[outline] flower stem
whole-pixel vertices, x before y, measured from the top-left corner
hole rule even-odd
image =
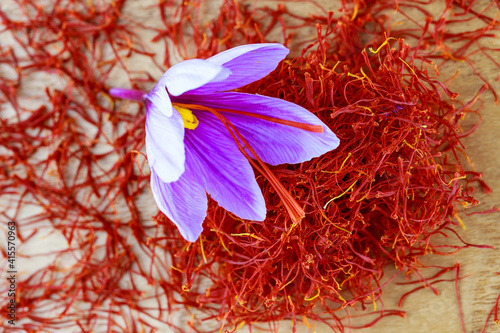
[[[118,97],[119,98],[132,100],[136,101],[141,102],[143,97],[147,92],[142,91],[138,90],[127,89],[117,88],[112,88],[109,90],[109,94],[114,97]]]

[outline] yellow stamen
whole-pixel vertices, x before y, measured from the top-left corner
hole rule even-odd
[[[179,112],[183,120],[185,128],[193,130],[198,126],[199,122],[195,115],[193,114],[191,110],[174,105],[173,107]]]

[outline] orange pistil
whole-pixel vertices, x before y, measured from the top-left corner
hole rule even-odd
[[[301,129],[307,131],[317,133],[324,133],[324,128],[320,125],[314,125],[308,124],[287,120],[277,118],[248,112],[235,110],[225,109],[218,109],[216,110],[225,113],[229,113],[243,115],[259,119],[284,125]],[[208,111],[212,113],[213,109],[203,106],[191,104],[174,103],[174,105],[183,108],[193,110],[193,109],[202,110]]]

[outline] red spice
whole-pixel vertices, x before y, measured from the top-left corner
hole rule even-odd
[[[488,325],[488,321],[489,322],[492,315],[494,314],[494,318],[493,320],[494,324],[498,324],[500,322],[498,314],[499,313],[500,295],[500,294],[499,294],[491,310],[486,319],[484,327],[482,331],[482,333],[485,333],[487,329]],[[496,273],[499,275],[500,275],[500,273]]]
[[[233,1],[224,1],[219,16],[207,24],[198,14],[204,1],[184,2],[178,6],[164,0],[157,5],[164,27],[149,27],[130,20],[122,13],[126,0],[107,5],[73,0],[55,1],[42,9],[35,0],[17,0],[22,16],[15,18],[0,11],[3,25],[13,36],[17,49],[0,49],[0,63],[13,75],[0,82],[2,113],[12,109],[13,116],[1,117],[0,145],[7,151],[1,155],[0,195],[11,197],[5,218],[18,221],[20,242],[30,244],[45,230],[64,236],[69,248],[54,252],[53,264],[25,276],[18,275],[17,326],[28,332],[59,329],[91,331],[154,331],[155,317],[168,322],[167,314],[181,307],[199,309],[204,315],[190,324],[195,332],[204,331],[203,319],[219,319],[232,328],[243,322],[271,322],[290,317],[295,324],[300,317],[322,321],[340,331],[351,317],[346,305],[365,307],[378,300],[387,283],[381,286],[384,265],[393,264],[402,272],[411,273],[430,288],[441,274],[425,279],[418,258],[430,252],[443,254],[470,246],[433,245],[430,237],[437,234],[455,235],[453,218],[458,206],[475,204],[470,185],[476,181],[488,192],[479,172],[464,171],[456,156],[463,153],[459,140],[473,131],[457,133],[457,125],[462,115],[480,111],[472,109],[479,96],[489,87],[487,81],[470,102],[450,101],[457,96],[437,79],[438,71],[455,59],[463,60],[485,81],[468,58],[479,51],[494,63],[497,50],[479,46],[478,41],[496,32],[495,18],[474,10],[474,1],[448,1],[440,17],[432,17],[423,3],[412,1],[342,1],[342,16],[326,13],[304,17],[290,13],[283,4],[274,9],[248,7]],[[339,149],[304,164],[269,168],[307,215],[301,222],[291,220],[277,192],[263,176],[257,176],[269,209],[266,222],[242,221],[210,202],[204,232],[197,243],[187,244],[174,227],[160,212],[152,220],[138,203],[139,195],[149,191],[147,167],[137,152],[144,151],[144,111],[138,103],[115,108],[105,84],[113,69],[126,71],[133,88],[147,89],[155,80],[146,74],[128,71],[124,60],[136,55],[152,56],[134,31],[149,30],[158,33],[153,41],[166,40],[164,66],[170,66],[169,46],[186,58],[207,57],[235,45],[275,40],[277,28],[282,42],[293,47],[295,54],[268,77],[241,90],[281,98],[309,108],[342,139]],[[65,87],[57,89],[48,85],[31,98],[41,104],[27,108],[22,87],[40,72],[57,75]],[[452,27],[471,21],[483,21],[483,28],[452,35]],[[414,23],[414,27],[391,25],[394,10]],[[385,316],[403,316],[404,311],[375,311],[369,327]],[[301,42],[294,36],[307,28],[316,28],[318,37]],[[25,219],[19,212],[33,206],[42,207],[42,212]],[[411,10],[421,13],[423,21],[414,20]],[[445,19],[450,10],[454,18]],[[104,51],[111,48],[112,58]]]

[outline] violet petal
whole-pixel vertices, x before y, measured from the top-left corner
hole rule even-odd
[[[187,240],[191,242],[195,242],[203,230],[202,224],[206,216],[207,208],[207,196],[204,189],[196,182],[191,171],[187,169],[177,182],[166,183],[161,180],[156,173],[152,170],[150,184],[154,198],[158,207],[172,222],[176,224],[182,236]]]
[[[227,91],[236,89],[258,80],[266,76],[275,69],[280,62],[290,52],[287,48],[280,44],[270,43],[265,43],[261,44],[252,44],[239,46],[220,53],[206,60],[209,63],[220,65],[232,72],[224,81],[215,80],[208,83],[195,90],[189,92],[189,94],[205,94],[213,92]]]
[[[253,117],[221,112],[235,126],[264,162],[274,165],[285,163],[299,163],[310,160],[336,148],[339,144],[339,140],[335,135],[322,121],[309,111],[295,104],[275,98],[259,95],[229,92],[206,95],[196,101],[190,100],[187,95],[181,97],[185,99],[180,102],[195,103],[214,108],[229,109],[236,110],[313,125],[319,125],[323,127],[324,133],[311,132],[301,129],[260,119]]]
[[[198,181],[219,205],[243,219],[256,220],[261,221],[265,219],[266,213],[265,201],[258,185],[253,171],[249,163],[238,149],[236,144],[219,121],[213,119],[205,112],[196,112],[196,116],[199,120],[199,125],[194,131],[186,131],[185,143],[186,147],[186,162],[193,171]]]

